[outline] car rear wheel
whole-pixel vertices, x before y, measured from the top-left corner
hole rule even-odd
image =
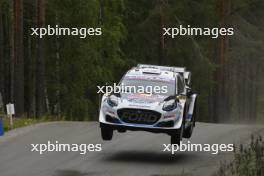
[[[108,141],[112,139],[113,135],[113,129],[107,128],[101,128],[101,135],[103,140],[107,140]]]
[[[191,121],[191,122],[187,129],[184,130],[184,134],[183,137],[186,138],[190,138],[192,135],[194,126],[195,126],[196,111],[196,106],[195,106]]]
[[[190,138],[192,135],[193,130],[194,126],[194,122],[192,119],[190,126],[186,129],[184,131],[184,138]]]

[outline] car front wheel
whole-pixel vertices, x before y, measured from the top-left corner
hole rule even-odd
[[[175,133],[171,135],[171,142],[172,146],[174,144],[180,145],[181,140],[182,142],[183,130],[183,126],[185,125],[182,124],[180,129],[178,129]]]
[[[101,128],[101,135],[103,140],[107,140],[108,141],[112,139],[113,135],[113,129],[107,128]]]

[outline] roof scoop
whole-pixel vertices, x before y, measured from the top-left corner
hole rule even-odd
[[[153,74],[160,75],[161,74],[161,70],[157,68],[143,68],[142,71],[142,73],[149,74]]]
[[[186,72],[186,68],[184,67],[177,67],[161,66],[155,65],[143,64],[139,64],[138,63],[137,68],[145,69],[150,68],[154,69],[158,69],[162,71],[170,71],[178,73],[182,73]]]

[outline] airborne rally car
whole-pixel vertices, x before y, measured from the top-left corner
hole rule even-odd
[[[190,87],[191,73],[182,67],[171,67],[139,64],[138,66],[131,69],[124,75],[119,84],[121,91],[113,93],[107,93],[103,95],[100,108],[100,113],[99,122],[100,120],[101,133],[103,140],[111,140],[113,135],[113,131],[124,132],[128,130],[137,131],[145,131],[157,133],[165,133],[171,136],[171,144],[179,144],[183,137],[186,138],[190,138],[194,127],[196,119],[195,114],[197,94],[193,93]],[[152,87],[152,92],[147,91],[148,87]],[[127,89],[132,87],[136,88],[132,90]]]

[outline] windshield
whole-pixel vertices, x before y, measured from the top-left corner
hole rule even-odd
[[[120,85],[122,89],[122,92],[131,93],[142,93],[155,94],[168,96],[176,94],[175,93],[175,80],[169,80],[147,79],[129,78],[124,78],[121,83]]]

